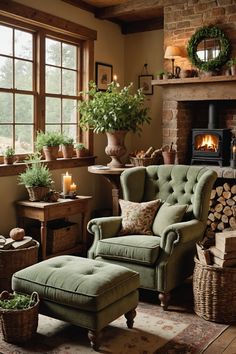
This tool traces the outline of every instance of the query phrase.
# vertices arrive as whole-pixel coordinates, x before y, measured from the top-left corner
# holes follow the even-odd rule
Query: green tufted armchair
[[[170,291],[179,285],[186,278],[192,274],[194,265],[194,254],[196,249],[195,245],[198,240],[202,239],[206,226],[211,189],[217,177],[216,172],[201,166],[173,165],[162,165],[158,166],[136,167],[125,170],[120,177],[124,200],[135,202],[144,202],[156,199],[160,199],[172,205],[187,205],[187,209],[181,222],[168,225],[159,235],[155,233],[155,219],[152,227],[153,235],[132,235],[118,236],[122,221],[122,216],[97,218],[91,220],[88,224],[88,231],[94,235],[94,241],[88,252],[88,257],[120,265],[125,266],[140,273],[141,287],[159,292],[159,298],[162,306],[166,311],[170,297]]]

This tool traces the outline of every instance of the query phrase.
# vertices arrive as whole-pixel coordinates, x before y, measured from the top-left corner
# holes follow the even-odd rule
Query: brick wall
[[[231,41],[233,50],[231,55],[236,56],[236,0],[188,0],[175,5],[164,7],[164,49],[169,45],[175,45],[181,47],[186,54],[186,47],[189,40],[196,30],[203,26],[212,25],[216,25],[222,29]],[[183,59],[176,59],[176,65],[178,65],[182,68],[191,69],[192,66],[187,58]],[[170,61],[166,60],[164,64],[166,70],[171,70]]]
[[[196,30],[203,26],[210,25],[216,25],[223,30],[230,40],[232,47],[232,57],[236,57],[236,0],[189,0],[176,3],[177,4],[164,7],[164,49],[170,45],[175,45],[181,47],[182,51],[186,54],[187,43]],[[163,92],[163,144],[169,144],[172,142],[176,145],[177,151],[177,163],[189,163],[191,155],[191,129],[195,127],[207,128],[208,108],[208,103],[198,102],[184,102],[166,98]],[[225,100],[224,96],[219,114],[220,124],[219,128],[230,128],[236,133],[236,99],[232,101]],[[175,65],[181,66],[181,69],[194,69],[187,57],[175,60]],[[171,64],[170,60],[164,60],[164,69],[171,72]],[[196,119],[196,112],[198,117]]]

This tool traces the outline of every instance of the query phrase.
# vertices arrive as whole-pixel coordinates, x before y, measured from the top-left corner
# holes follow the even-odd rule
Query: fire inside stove
[[[195,150],[200,151],[213,152],[217,152],[219,143],[219,139],[216,135],[210,134],[200,134],[195,137]]]

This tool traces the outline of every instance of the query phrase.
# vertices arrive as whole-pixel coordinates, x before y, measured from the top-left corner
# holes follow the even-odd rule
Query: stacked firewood
[[[210,200],[210,205],[207,222],[208,226],[213,231],[222,231],[228,228],[236,228],[236,184],[231,186],[227,182],[222,185],[217,186],[212,190]]]

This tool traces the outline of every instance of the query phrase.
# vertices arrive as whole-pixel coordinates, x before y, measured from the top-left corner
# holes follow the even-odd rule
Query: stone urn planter
[[[126,149],[124,144],[125,138],[127,131],[114,131],[112,132],[106,132],[108,143],[105,149],[105,153],[111,158],[111,162],[106,165],[113,168],[117,168],[125,166],[124,165],[120,159],[126,152]]]

